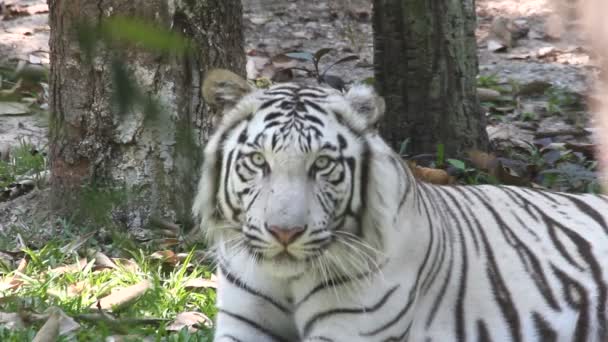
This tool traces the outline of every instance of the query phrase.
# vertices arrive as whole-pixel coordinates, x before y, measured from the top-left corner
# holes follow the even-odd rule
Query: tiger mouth
[[[268,259],[278,263],[288,263],[299,262],[303,261],[299,259],[286,250],[283,250],[278,254]]]

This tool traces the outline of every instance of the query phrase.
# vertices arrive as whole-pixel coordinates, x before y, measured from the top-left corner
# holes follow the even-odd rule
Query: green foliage
[[[441,143],[440,142],[437,146],[437,149],[436,162],[435,166],[439,168],[443,168],[445,164],[445,145]]]
[[[180,55],[189,52],[191,45],[189,40],[177,32],[165,29],[146,21],[137,18],[118,16],[114,16],[104,20],[101,26],[101,31],[105,40],[112,42],[125,42],[139,46],[149,50],[170,54],[176,54]]]
[[[312,63],[313,65],[313,69],[301,68],[295,67],[290,69],[301,70],[307,72],[309,76],[315,77],[320,84],[325,83],[334,88],[341,90],[344,88],[344,81],[340,78],[336,76],[328,74],[328,71],[336,65],[360,59],[358,56],[354,55],[345,56],[330,64],[322,71],[320,71],[320,63],[322,58],[329,53],[336,49],[330,48],[322,48],[314,53],[303,51],[286,53],[285,55],[288,57],[299,60]]]
[[[79,210],[72,213],[72,219],[77,222],[89,222],[96,226],[103,225],[112,225],[112,220],[111,215],[113,210],[124,205],[127,201],[129,190],[124,186],[116,186],[92,184],[84,187],[80,190],[79,206]]]
[[[17,180],[17,177],[22,176],[33,176],[46,169],[46,158],[34,145],[22,139],[19,144],[15,149],[11,151],[9,160],[7,161],[0,160],[0,188],[6,187]]]
[[[580,109],[581,105],[581,101],[580,96],[570,91],[563,87],[552,86],[545,91],[545,94],[548,98],[548,111],[551,113],[562,113],[566,109]]]
[[[100,269],[94,256],[96,252],[95,241],[91,240],[77,248],[68,248],[71,244],[64,240],[53,240],[38,250],[23,247],[23,256],[28,265],[20,272],[9,270],[0,271],[0,281],[17,275],[23,283],[15,288],[0,291],[2,302],[2,312],[18,312],[24,315],[44,312],[52,307],[57,307],[81,324],[81,328],[77,331],[74,340],[63,336],[59,341],[104,341],[108,336],[128,334],[137,342],[148,336],[156,336],[156,341],[211,341],[212,331],[206,328],[190,334],[186,329],[175,332],[167,331],[168,324],[180,313],[188,311],[200,312],[211,318],[215,317],[215,289],[189,289],[185,287],[189,280],[197,278],[208,278],[212,275],[209,267],[193,262],[193,252],[174,264],[151,256],[150,251],[139,249],[132,251],[129,263],[116,263],[117,267]],[[94,306],[98,299],[114,291],[149,280],[151,286],[141,297],[111,314],[105,314],[109,319],[89,319],[91,314],[100,314]],[[31,341],[44,321],[27,323],[27,328],[14,330],[0,328],[0,341]],[[86,257],[84,266],[62,269],[57,266],[75,265]],[[73,289],[76,285],[80,290],[76,294]]]
[[[526,121],[533,121],[538,120],[538,114],[533,112],[522,112],[520,116],[521,120]]]
[[[479,75],[477,78],[477,86],[483,88],[494,89],[494,88],[499,86],[499,80],[497,75],[496,74],[492,74],[490,75]]]
[[[84,62],[90,64],[99,53],[97,49],[101,46],[105,47],[111,54],[110,72],[112,76],[112,103],[116,106],[118,113],[123,115],[137,108],[146,114],[145,120],[149,122],[158,118],[161,108],[159,103],[155,100],[150,98],[140,87],[132,72],[124,61],[124,46],[134,46],[152,53],[157,53],[163,56],[182,56],[193,52],[191,41],[178,32],[163,28],[156,24],[133,17],[113,16],[102,21],[98,26],[84,21],[76,25],[75,33],[84,57]]]

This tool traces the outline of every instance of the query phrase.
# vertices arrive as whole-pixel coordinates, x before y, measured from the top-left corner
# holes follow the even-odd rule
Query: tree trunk
[[[474,0],[375,0],[373,18],[376,82],[378,91],[385,97],[387,112],[381,128],[382,135],[396,148],[409,137],[408,152],[416,154],[435,152],[439,143],[444,144],[446,154],[453,155],[461,154],[468,148],[486,149],[488,141],[483,114],[479,107],[476,92],[477,55],[474,31],[476,24]]]
[[[50,153],[52,205],[61,214],[80,220],[104,220],[111,216],[111,221],[130,228],[144,228],[151,217],[189,224],[191,202],[195,192],[202,146],[210,129],[209,109],[203,102],[201,94],[202,77],[209,68],[224,67],[244,75],[244,61],[242,26],[242,8],[239,0],[209,0],[176,2],[167,0],[75,0],[71,1],[49,0],[51,34],[50,131]],[[112,61],[117,52],[101,47],[91,63],[87,62],[76,37],[79,21],[98,26],[102,20],[115,15],[139,18],[182,34],[193,40],[196,50],[193,54],[169,56],[129,45],[121,45],[120,58],[146,96],[158,103],[160,110],[151,121],[147,109],[132,109],[120,116],[112,99]]]

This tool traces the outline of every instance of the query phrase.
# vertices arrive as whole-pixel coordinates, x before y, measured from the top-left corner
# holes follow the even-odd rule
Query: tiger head
[[[203,94],[207,103],[224,106],[224,115],[205,148],[202,175],[193,210],[212,245],[218,248],[220,257],[241,258],[280,277],[295,276],[315,267],[317,258],[329,258],[361,253],[360,246],[368,243],[370,231],[365,231],[370,171],[370,140],[377,136],[376,125],[384,110],[384,102],[370,87],[361,85],[353,87],[345,94],[333,89],[279,83],[267,89],[253,90],[244,80],[225,70],[211,71],[203,84]]]

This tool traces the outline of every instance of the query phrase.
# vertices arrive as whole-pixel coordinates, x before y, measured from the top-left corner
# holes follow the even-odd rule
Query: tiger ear
[[[203,99],[209,104],[215,106],[222,107],[224,111],[228,110],[236,105],[240,99],[250,92],[252,91],[252,89],[245,79],[230,71],[225,69],[213,69],[208,72],[203,83],[202,91]]]
[[[375,129],[385,113],[385,102],[383,98],[379,96],[371,86],[360,84],[361,85],[356,85],[349,89],[345,96],[345,97],[350,104],[352,108],[365,122],[367,127]]]

